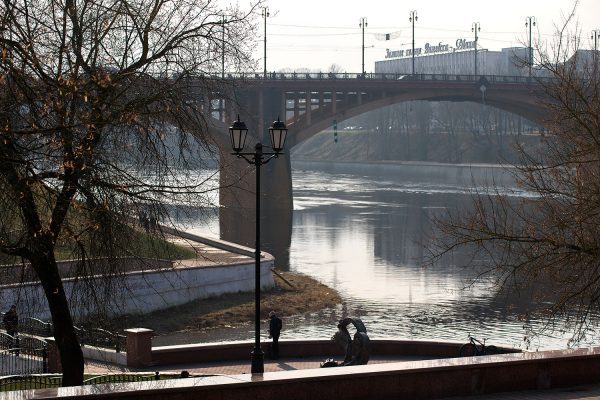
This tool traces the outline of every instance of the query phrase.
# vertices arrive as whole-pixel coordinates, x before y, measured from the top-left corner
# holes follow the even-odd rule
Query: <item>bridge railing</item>
[[[475,75],[431,74],[389,73],[329,73],[325,72],[307,73],[292,72],[280,73],[275,72],[267,73],[266,78],[263,73],[256,73],[231,73],[226,75],[227,79],[246,80],[300,80],[304,81],[309,80],[362,80],[379,81],[383,80],[390,81],[455,81],[478,82],[484,78],[487,82],[498,83],[532,83],[549,82],[553,78],[545,77],[513,76],[495,75]]]

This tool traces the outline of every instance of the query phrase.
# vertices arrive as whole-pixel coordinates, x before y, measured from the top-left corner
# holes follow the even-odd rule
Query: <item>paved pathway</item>
[[[182,371],[188,371],[192,376],[209,375],[234,375],[250,373],[250,359],[242,360],[196,364],[192,363],[164,366],[158,368],[130,369],[113,365],[90,362],[86,363],[86,373],[115,373],[121,371],[144,372],[152,373],[156,371],[174,373],[178,374]],[[443,400],[556,400],[600,400],[600,384],[560,389],[513,392],[486,395],[450,397]],[[265,372],[272,372],[318,368],[323,358],[311,357],[303,358],[282,358],[278,360],[265,359]],[[394,357],[388,356],[384,357],[373,357],[368,364],[373,364],[420,360],[426,358],[402,356]]]
[[[213,375],[233,375],[250,373],[250,354],[247,360],[238,360],[217,362],[177,364],[173,365],[135,369],[92,361],[87,361],[85,369],[86,373],[113,373],[126,371],[137,372],[152,372],[159,371],[162,373],[168,372],[173,373],[179,373],[184,370],[189,372],[192,375],[204,375],[208,374]],[[265,372],[271,372],[320,368],[320,363],[325,359],[322,357],[299,357],[295,358],[281,358],[277,360],[264,359]],[[383,357],[372,357],[368,364],[374,364],[431,359],[435,358],[405,356],[387,356]]]
[[[174,267],[186,267],[190,265],[197,266],[209,266],[235,263],[242,262],[249,262],[254,259],[251,257],[226,250],[214,247],[210,245],[187,239],[171,236],[167,238],[172,242],[179,245],[193,248],[196,252],[198,258],[187,260],[181,260],[176,263]]]

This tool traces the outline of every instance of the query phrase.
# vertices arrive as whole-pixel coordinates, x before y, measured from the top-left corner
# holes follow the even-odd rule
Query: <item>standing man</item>
[[[7,334],[14,337],[16,335],[18,326],[18,317],[16,309],[16,305],[12,305],[8,311],[4,314],[3,321]]]
[[[282,327],[282,321],[273,310],[269,314],[270,321],[269,324],[269,338],[272,338],[273,340],[271,348],[271,358],[275,360],[278,359],[279,355],[278,341]]]

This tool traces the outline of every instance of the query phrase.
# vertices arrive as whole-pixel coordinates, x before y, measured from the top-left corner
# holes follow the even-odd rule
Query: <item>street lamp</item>
[[[283,149],[287,133],[287,126],[278,118],[269,129],[272,152],[263,152],[263,146],[259,141],[255,146],[255,152],[243,152],[248,130],[244,122],[240,121],[239,117],[229,129],[234,153],[238,158],[242,158],[256,167],[256,221],[255,254],[255,346],[251,354],[251,373],[264,373],[264,354],[261,348],[260,341],[260,292],[261,288],[260,279],[260,166],[279,156]]]
[[[592,31],[591,39],[595,40],[594,41],[594,50],[595,52],[598,51],[598,40],[600,37],[600,30],[596,30],[598,29]]]
[[[528,57],[529,71],[529,75],[531,78],[532,74],[533,57],[532,36],[532,27],[536,25],[536,20],[535,16],[528,16],[527,18],[526,16],[526,21],[525,25],[529,30],[529,46],[528,50],[529,52]]]
[[[262,10],[262,15],[264,19],[264,60],[263,58],[264,64],[264,70],[263,72],[264,76],[263,76],[266,80],[267,74],[267,17],[270,17],[269,7],[263,7]]]
[[[410,12],[409,22],[412,22],[412,75],[416,74],[415,73],[415,46],[414,29],[414,25],[417,20],[418,20],[417,11],[414,10]]]
[[[478,41],[478,33],[480,30],[480,23],[475,21],[472,25],[472,33],[473,31],[475,35],[474,50],[474,57],[475,55],[474,62],[474,67],[475,75],[479,74],[478,73],[478,69],[477,67],[478,65],[477,53],[478,47],[477,49]]]
[[[362,28],[362,66],[361,75],[364,76],[366,72],[365,69],[365,61],[364,55],[365,51],[364,38],[365,27],[367,27],[367,19],[366,17],[362,17],[360,18],[359,27]]]

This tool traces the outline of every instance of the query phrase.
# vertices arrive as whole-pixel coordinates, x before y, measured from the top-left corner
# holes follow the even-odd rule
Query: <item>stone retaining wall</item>
[[[145,356],[151,366],[164,365],[170,365],[184,363],[198,363],[246,359],[252,346],[250,342],[234,342],[226,345],[218,344],[195,344],[171,346],[148,347],[142,351],[151,352],[151,356]],[[417,356],[447,358],[457,357],[460,347],[463,343],[427,341],[399,340],[388,339],[376,339],[370,341],[371,349],[371,355],[406,356]],[[310,357],[319,356],[324,358],[343,356],[343,351],[339,349],[336,343],[331,340],[323,339],[313,340],[283,340],[279,342],[279,357]],[[266,355],[270,354],[271,341],[261,342],[261,347]],[[520,352],[520,350],[505,348],[498,348],[503,352],[509,353]]]
[[[71,307],[75,320],[95,311],[95,303],[90,302],[85,289],[85,285],[93,285],[98,293],[106,293],[107,297],[104,301],[113,315],[146,313],[186,303],[194,300],[222,294],[243,291],[250,291],[254,289],[254,261],[222,265],[174,267],[125,273],[111,280],[105,279],[101,276],[95,276],[84,281],[71,278],[63,281],[67,297],[71,302]],[[43,290],[39,284],[27,283],[0,286],[0,304],[21,304],[26,303],[26,307],[18,307],[21,311],[21,316],[31,316],[43,320],[50,320],[50,314]],[[273,265],[273,256],[267,255],[261,260],[261,283],[263,287],[270,287],[274,285],[271,269]]]

